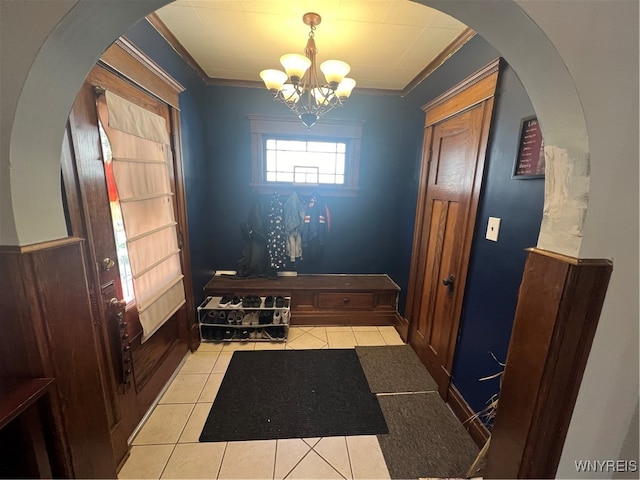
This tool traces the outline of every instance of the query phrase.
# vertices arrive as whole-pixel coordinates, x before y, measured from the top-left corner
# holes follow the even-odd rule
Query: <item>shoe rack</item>
[[[269,295],[265,296],[249,295],[242,297],[231,294],[220,296],[208,296],[198,308],[198,320],[201,340],[205,342],[246,341],[272,341],[283,342],[287,339],[291,313],[290,314],[291,297],[285,296]]]

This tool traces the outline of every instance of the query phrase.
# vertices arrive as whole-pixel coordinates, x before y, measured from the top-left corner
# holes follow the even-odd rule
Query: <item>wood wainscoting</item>
[[[529,249],[519,294],[513,329],[499,399],[499,407],[493,428],[486,466],[480,474],[486,478],[554,478],[556,473],[571,418],[613,267],[609,260],[586,260],[569,257],[538,249]]]
[[[101,377],[101,370],[96,346],[99,327],[92,311],[84,261],[85,240],[69,236],[69,238],[21,247],[0,247],[0,304],[1,318],[0,353],[0,377],[27,378],[47,377],[55,379],[43,409],[43,417],[45,439],[50,448],[49,456],[53,478],[116,478],[116,467],[113,456]]]

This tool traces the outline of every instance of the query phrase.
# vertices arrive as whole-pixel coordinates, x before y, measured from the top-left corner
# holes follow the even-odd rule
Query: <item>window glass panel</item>
[[[340,142],[305,141],[280,139],[267,139],[265,143],[266,149],[266,182],[289,182],[313,184],[344,184],[346,149],[346,143]]]
[[[285,150],[302,152],[306,151],[306,142],[301,141],[283,140],[278,140],[276,149],[281,150]]]
[[[334,158],[328,158],[328,160],[325,156],[321,161],[318,162],[319,168],[319,169],[321,173],[332,174],[336,173],[336,166]]]
[[[320,173],[319,178],[320,183],[335,184],[336,182],[336,176],[332,174],[321,174]]]
[[[293,172],[276,172],[276,181],[283,182],[293,182]]]
[[[266,160],[266,168],[267,172],[275,171],[277,169],[276,164],[276,153],[273,151],[267,151]]]
[[[121,206],[113,173],[113,163],[111,145],[104,130],[101,122],[98,122],[100,140],[103,152],[103,156],[105,167],[105,173],[114,233],[116,251],[117,253],[123,300],[129,303],[135,299],[133,283],[133,278],[127,246],[127,237],[125,232]]]
[[[337,144],[332,142],[308,142],[308,151],[313,152],[335,152]]]

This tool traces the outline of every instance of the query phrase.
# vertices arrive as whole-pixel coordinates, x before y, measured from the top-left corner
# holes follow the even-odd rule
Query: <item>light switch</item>
[[[501,219],[496,217],[489,217],[486,235],[486,239],[491,240],[497,242]]]

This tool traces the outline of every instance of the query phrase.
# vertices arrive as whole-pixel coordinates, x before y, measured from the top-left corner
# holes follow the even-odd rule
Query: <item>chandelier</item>
[[[355,80],[346,77],[350,70],[350,66],[345,62],[338,60],[326,60],[319,66],[327,83],[321,84],[318,76],[316,60],[317,49],[314,40],[316,26],[321,23],[321,16],[310,12],[303,15],[303,22],[310,27],[309,37],[304,51],[306,55],[294,54],[285,54],[279,60],[286,72],[273,69],[262,70],[260,76],[264,82],[266,87],[273,95],[275,99],[283,103],[302,120],[305,125],[309,128],[316,123],[318,119],[331,110],[344,104],[356,84]]]

